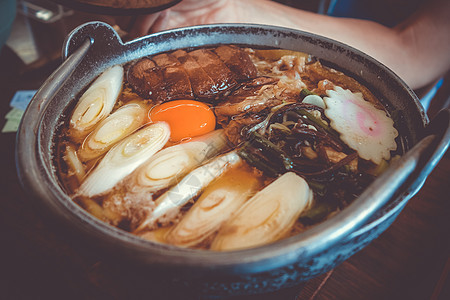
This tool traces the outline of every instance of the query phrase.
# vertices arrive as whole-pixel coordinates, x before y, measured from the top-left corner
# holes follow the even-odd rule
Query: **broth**
[[[62,183],[73,200],[94,216],[110,224],[149,240],[185,247],[223,251],[259,246],[299,233],[339,212],[354,200],[389,164],[402,151],[397,145],[398,133],[383,106],[367,88],[345,74],[323,66],[319,60],[305,53],[277,49],[269,50],[242,48],[230,44],[214,48],[176,51],[139,59],[122,66],[114,66],[100,75],[77,100],[77,105],[68,110],[59,134],[55,139],[55,162]]]

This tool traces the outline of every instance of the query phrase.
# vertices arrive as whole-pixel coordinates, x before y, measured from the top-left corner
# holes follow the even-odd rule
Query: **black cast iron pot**
[[[348,46],[322,37],[299,31],[268,26],[246,25],[214,25],[177,29],[150,35],[124,44],[114,30],[104,23],[92,22],[79,27],[68,36],[63,49],[64,63],[48,79],[35,96],[24,115],[17,137],[17,166],[21,182],[35,203],[67,228],[84,248],[104,254],[107,265],[120,267],[121,278],[150,297],[158,289],[189,291],[193,297],[239,295],[269,292],[296,285],[332,269],[376,238],[391,224],[410,198],[418,191],[431,171],[448,148],[450,136],[448,110],[442,111],[431,125],[416,96],[394,73],[370,57]],[[218,45],[219,44],[238,44],[253,47],[281,48],[306,52],[318,57],[326,65],[336,68],[366,85],[383,103],[390,112],[397,112],[396,125],[402,137],[402,147],[407,151],[401,160],[391,167],[348,207],[334,217],[301,234],[258,248],[228,252],[183,249],[144,240],[99,221],[75,204],[60,185],[52,163],[52,141],[63,111],[80,92],[87,85],[106,68],[145,56],[181,48]]]

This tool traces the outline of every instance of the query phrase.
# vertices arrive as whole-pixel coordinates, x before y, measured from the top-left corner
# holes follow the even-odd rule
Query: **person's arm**
[[[166,29],[199,24],[226,23],[250,23],[274,25],[298,29],[325,36],[342,42],[352,46],[372,56],[396,72],[411,88],[416,89],[431,83],[447,72],[450,68],[450,0],[431,0],[406,21],[395,28],[389,28],[371,21],[356,19],[331,17],[292,8],[272,1],[262,0],[209,0],[197,1],[185,0],[162,14],[145,16],[139,19],[135,27],[134,35],[141,35]]]

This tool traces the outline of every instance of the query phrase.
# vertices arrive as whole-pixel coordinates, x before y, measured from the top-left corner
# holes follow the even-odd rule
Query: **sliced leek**
[[[140,231],[147,228],[152,229],[160,219],[164,217],[163,222],[170,222],[174,216],[175,217],[181,207],[196,196],[215,179],[235,165],[242,161],[239,156],[235,151],[232,151],[215,158],[211,161],[187,174],[179,183],[168,190],[155,201],[156,206],[154,210],[140,225],[136,231]]]
[[[246,202],[236,214],[228,221],[223,224],[211,245],[211,250],[216,250],[221,251],[243,249],[263,245],[277,240],[286,236],[303,210],[308,207],[312,199],[312,192],[304,179],[292,172],[287,172],[266,187]]]
[[[198,166],[206,160],[218,154],[224,150],[227,144],[227,140],[224,134],[223,130],[217,130],[208,134],[191,140],[191,141],[166,148],[160,151],[147,161],[128,177],[125,184],[127,191],[138,193],[146,192],[151,193],[167,187],[171,185],[194,168]]]
[[[86,173],[85,169],[77,154],[77,153],[73,147],[74,146],[68,145],[66,148],[66,153],[64,157],[64,159],[66,162],[69,168],[69,173],[70,175],[74,174],[78,181],[78,182],[82,182],[83,179]]]
[[[111,148],[115,144],[142,126],[146,119],[148,111],[147,106],[136,102],[132,102],[120,108],[98,124],[95,128],[84,141],[78,153],[81,159],[85,161],[99,157]]]
[[[83,139],[98,123],[109,115],[115,104],[122,87],[123,75],[123,66],[114,66],[102,73],[90,86],[84,93],[79,100],[75,108],[70,121],[70,134],[73,139],[79,141]]]
[[[90,172],[79,188],[77,195],[91,197],[102,194],[110,190],[119,182],[133,171],[163,147],[167,142],[170,136],[170,129],[168,124],[164,122],[159,122],[146,126],[124,139],[109,150],[94,170]]]
[[[222,223],[229,219],[231,215],[241,207],[247,199],[254,195],[261,185],[260,179],[253,175],[250,169],[234,168],[224,174],[216,181],[209,185],[195,203],[183,217],[181,220],[167,236],[166,240],[171,244],[184,247],[194,246],[200,243],[209,237],[218,230]]]

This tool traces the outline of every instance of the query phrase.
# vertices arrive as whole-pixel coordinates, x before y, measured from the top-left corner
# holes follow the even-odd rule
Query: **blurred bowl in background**
[[[16,15],[16,1],[14,0],[0,0],[0,50],[6,42],[10,34],[12,25]]]

